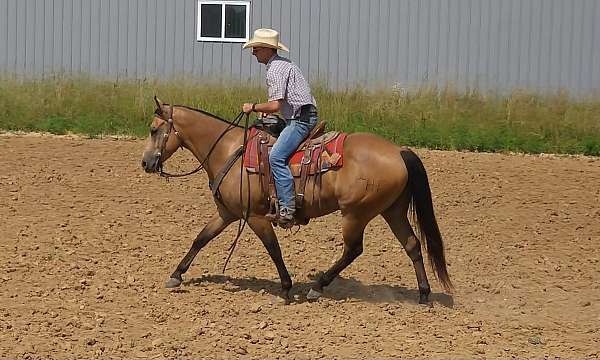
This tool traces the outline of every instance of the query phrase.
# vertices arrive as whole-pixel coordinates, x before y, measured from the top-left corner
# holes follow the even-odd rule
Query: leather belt
[[[295,120],[308,123],[311,116],[317,116],[317,108],[312,104],[306,104],[301,107],[300,112],[300,116],[293,120]]]

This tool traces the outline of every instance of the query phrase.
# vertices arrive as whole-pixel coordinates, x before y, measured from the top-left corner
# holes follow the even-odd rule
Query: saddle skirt
[[[334,168],[342,167],[343,163],[343,145],[347,134],[333,131],[324,134],[316,138],[310,139],[303,142],[297,150],[292,155],[289,160],[289,166],[294,177],[301,177],[302,169],[304,164],[306,167],[305,171],[308,176],[324,172]],[[251,127],[248,138],[248,142],[244,156],[244,165],[247,171],[253,173],[264,173],[264,169],[268,169],[268,165],[260,163],[268,159],[268,154],[263,154],[266,148],[269,154],[276,139],[276,138],[264,131]]]

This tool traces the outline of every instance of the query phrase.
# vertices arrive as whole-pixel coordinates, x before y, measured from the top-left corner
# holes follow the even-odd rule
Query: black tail
[[[446,264],[443,241],[435,216],[432,201],[431,192],[426,171],[422,162],[418,156],[411,150],[407,148],[400,151],[408,172],[408,188],[411,194],[411,207],[414,215],[415,211],[421,239],[425,241],[428,255],[431,266],[435,273],[437,278],[446,290],[451,290],[453,286],[450,280]]]

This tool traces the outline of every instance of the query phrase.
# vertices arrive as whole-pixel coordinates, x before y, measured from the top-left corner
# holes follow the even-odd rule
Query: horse
[[[309,218],[316,218],[339,210],[342,217],[343,252],[340,258],[314,281],[306,296],[308,300],[317,300],[329,284],[363,252],[363,238],[366,225],[379,214],[383,217],[413,263],[419,291],[419,304],[430,304],[429,296],[431,291],[425,268],[421,247],[425,244],[432,270],[446,291],[451,291],[453,286],[447,270],[443,241],[434,212],[432,197],[426,170],[420,158],[409,147],[402,147],[372,133],[349,133],[345,139],[343,153],[343,166],[322,173],[318,192],[311,186],[306,187],[304,199],[304,211]],[[162,172],[162,165],[180,148],[188,149],[198,161],[208,176],[210,186],[221,173],[218,199],[215,195],[216,212],[196,237],[188,251],[164,285],[168,288],[176,288],[182,284],[182,276],[189,268],[198,252],[234,221],[244,219],[263,244],[275,265],[281,282],[280,298],[288,304],[292,280],[285,265],[273,225],[266,216],[270,209],[261,190],[259,175],[243,171],[243,160],[240,156],[231,164],[232,155],[245,144],[245,128],[204,111],[181,105],[169,105],[155,98],[156,107],[143,154],[142,167],[148,173]],[[414,232],[409,220],[411,214],[418,227],[420,238]],[[223,170],[226,166],[230,169],[223,177]]]

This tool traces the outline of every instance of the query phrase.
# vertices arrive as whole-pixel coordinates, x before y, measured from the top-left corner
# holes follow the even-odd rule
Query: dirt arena
[[[0,358],[311,358],[598,358],[600,354],[600,162],[599,158],[481,154],[419,150],[429,174],[437,217],[445,240],[450,274],[456,288],[453,294],[443,294],[429,270],[434,307],[420,306],[413,265],[380,217],[367,226],[364,254],[337,278],[318,302],[306,302],[305,295],[315,274],[328,268],[341,253],[339,213],[315,220],[295,234],[278,230],[285,261],[294,281],[294,302],[283,306],[272,300],[280,285],[275,267],[257,238],[245,231],[224,275],[221,271],[238,226],[232,225],[198,255],[179,290],[169,291],[163,285],[215,209],[204,174],[168,181],[144,173],[140,166],[143,141],[0,135],[0,334]],[[192,169],[195,164],[182,154],[169,164],[171,169]]]

